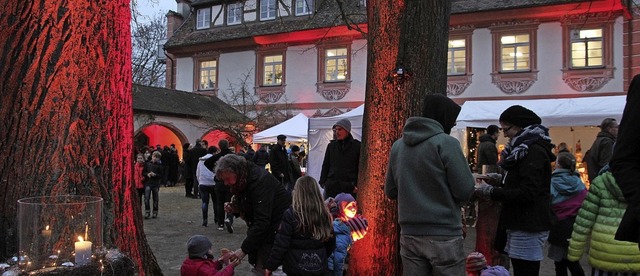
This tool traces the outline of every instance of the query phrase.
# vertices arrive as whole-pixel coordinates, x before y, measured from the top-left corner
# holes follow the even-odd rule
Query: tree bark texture
[[[367,4],[368,14],[368,56],[364,119],[363,120],[363,148],[360,165],[358,199],[359,207],[369,222],[369,231],[365,238],[354,243],[351,253],[349,268],[349,275],[398,275],[402,272],[399,254],[399,227],[397,223],[397,202],[388,199],[384,194],[383,187],[391,145],[399,138],[406,119],[412,116],[421,116],[423,103],[422,98],[428,94],[446,94],[446,74],[449,19],[451,5],[449,0],[368,0]],[[404,69],[405,77],[393,76],[401,65]]]
[[[103,242],[106,247],[117,247],[128,255],[137,264],[141,275],[157,275],[162,274],[144,235],[139,204],[132,185],[133,167],[133,134],[130,17],[129,0],[94,1],[82,0],[58,0],[36,1],[2,0],[3,11],[0,15],[0,98],[0,195],[0,261],[17,253],[17,200],[24,197],[73,194],[99,196],[104,199],[104,225]]]

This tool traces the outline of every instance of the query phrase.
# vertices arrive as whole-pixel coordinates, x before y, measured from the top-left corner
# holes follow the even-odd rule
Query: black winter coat
[[[551,208],[550,184],[552,171],[551,166],[551,162],[555,160],[555,156],[551,151],[551,143],[541,140],[529,146],[528,154],[523,159],[518,161],[515,166],[507,171],[503,181],[504,185],[502,188],[494,188],[490,199],[502,201],[502,208],[499,223],[499,229],[506,230],[514,230],[530,232],[537,232],[550,230],[555,218]]]
[[[353,188],[357,186],[361,142],[350,135],[343,140],[334,140],[329,143],[325,152],[319,183],[324,187],[327,197],[335,197],[335,195],[342,192],[347,193],[353,193]]]
[[[612,173],[614,176],[628,203],[628,206],[622,219],[615,237],[618,240],[635,242],[636,243],[640,242],[640,141],[640,100],[640,75],[636,75],[633,79],[630,86],[627,97],[627,101],[619,127],[617,140],[611,160],[610,164]]]
[[[244,191],[238,197],[237,206],[248,226],[247,235],[241,246],[242,251],[249,254],[250,260],[254,258],[257,251],[263,244],[273,244],[274,238],[283,214],[287,208],[291,206],[291,197],[282,184],[272,175],[264,169],[248,161],[249,171],[247,178],[247,185]]]
[[[295,215],[292,208],[288,208],[285,212],[283,216],[269,257],[265,266],[269,270],[273,271],[282,263],[283,271],[288,275],[325,275],[328,267],[328,258],[334,250],[336,245],[335,236],[324,242],[314,239],[307,234],[296,232],[299,221]],[[333,231],[332,225],[331,230]]]
[[[162,181],[165,173],[165,169],[161,162],[157,163],[150,161],[145,162],[145,163],[143,171],[144,181],[145,186],[158,187],[162,185]],[[151,172],[152,172],[156,175],[151,177],[147,175]]]
[[[482,174],[482,165],[496,165],[498,161],[498,152],[496,146],[496,142],[489,134],[485,134],[479,137],[480,143],[478,149],[478,157],[477,172]]]
[[[269,153],[269,160],[271,173],[279,180],[285,183],[290,183],[291,177],[291,169],[289,163],[286,149],[278,144],[275,144]],[[284,176],[282,179],[279,174],[283,174]]]

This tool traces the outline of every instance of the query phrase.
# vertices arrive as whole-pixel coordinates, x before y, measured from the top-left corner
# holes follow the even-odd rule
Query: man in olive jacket
[[[400,241],[404,275],[465,275],[465,255],[463,245],[461,211],[461,203],[468,201],[474,190],[474,178],[464,156],[459,142],[449,135],[461,108],[447,97],[440,95],[429,95],[425,97],[423,117],[411,117],[406,121],[402,137],[393,144],[390,154],[384,189],[386,196],[398,201],[398,222],[401,228]]]

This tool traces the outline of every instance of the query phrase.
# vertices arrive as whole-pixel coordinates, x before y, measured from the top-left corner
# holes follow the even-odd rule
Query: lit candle
[[[85,265],[90,263],[91,261],[92,249],[91,251],[92,245],[93,244],[89,241],[85,241],[82,237],[83,236],[78,236],[78,242],[75,242],[75,261],[76,265]]]
[[[42,236],[47,239],[49,239],[51,236],[52,231],[51,230],[49,226],[50,225],[47,225],[44,230],[41,231]]]

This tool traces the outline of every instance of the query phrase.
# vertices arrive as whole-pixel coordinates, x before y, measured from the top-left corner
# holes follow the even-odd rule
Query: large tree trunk
[[[420,116],[422,105],[422,98],[428,94],[446,94],[446,74],[449,19],[451,4],[449,0],[367,0],[369,34],[368,47],[367,81],[363,130],[363,148],[360,165],[358,203],[364,215],[369,222],[369,232],[365,238],[354,243],[349,268],[349,275],[398,275],[401,271],[399,252],[399,228],[397,224],[397,210],[396,203],[386,198],[382,188],[387,167],[389,151],[392,143],[400,137],[402,128],[406,119],[411,116]],[[409,76],[400,77],[392,75],[400,65]]]
[[[104,199],[104,243],[107,248],[116,247],[130,256],[139,267],[140,275],[159,275],[160,270],[144,236],[139,205],[132,186],[132,150],[133,132],[131,84],[131,49],[129,0],[94,1],[82,0],[67,1],[61,0],[34,1],[6,0],[0,4],[3,8],[0,18],[0,98],[0,195],[0,261],[17,253],[17,199],[33,196],[74,194],[99,196]]]

